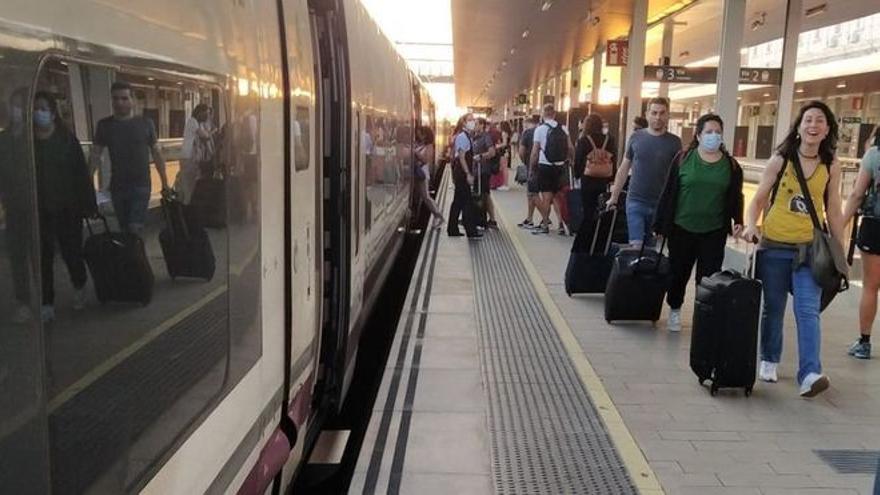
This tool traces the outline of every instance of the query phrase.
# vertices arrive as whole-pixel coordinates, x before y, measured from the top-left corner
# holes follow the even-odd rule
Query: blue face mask
[[[36,109],[33,113],[33,119],[36,126],[43,128],[47,128],[51,126],[52,122],[52,114],[49,110]]]
[[[701,136],[700,144],[703,149],[707,151],[714,152],[719,150],[723,140],[723,136],[721,134],[713,133],[703,134]]]

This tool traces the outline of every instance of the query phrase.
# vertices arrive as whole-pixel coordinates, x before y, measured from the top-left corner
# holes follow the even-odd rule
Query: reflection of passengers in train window
[[[32,317],[28,303],[30,299],[29,266],[28,258],[30,247],[32,220],[29,195],[27,141],[25,120],[28,92],[27,88],[20,88],[11,94],[8,108],[9,120],[0,134],[0,198],[5,214],[5,223],[6,249],[17,308],[12,313],[13,322],[24,323]]]
[[[83,253],[82,223],[83,219],[97,214],[96,197],[89,170],[80,143],[71,131],[67,129],[59,117],[57,103],[53,95],[39,91],[34,98],[33,122],[34,126],[34,150],[38,200],[41,250],[42,298],[41,316],[44,322],[54,319],[54,250],[57,243],[75,289],[73,304],[74,309],[82,309],[85,304],[85,286],[87,274]]]
[[[210,177],[214,173],[213,160],[215,149],[213,138],[215,131],[212,126],[212,109],[205,104],[198,104],[193,110],[191,115],[186,121],[184,130],[181,157],[181,167],[175,182],[175,189],[178,194],[178,199],[184,204],[190,203],[197,181],[201,175]]]
[[[136,233],[141,232],[145,224],[151,191],[151,181],[149,166],[151,152],[160,178],[163,193],[168,193],[168,182],[165,168],[165,162],[157,142],[156,130],[151,120],[134,114],[133,107],[132,88],[128,83],[116,81],[111,87],[113,115],[105,118],[98,122],[91,153],[92,170],[96,170],[105,147],[109,149],[111,168],[110,190],[114,210],[121,229]]]

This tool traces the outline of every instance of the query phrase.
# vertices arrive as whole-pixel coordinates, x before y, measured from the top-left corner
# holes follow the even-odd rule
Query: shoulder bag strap
[[[814,228],[824,231],[826,231],[823,224],[819,220],[817,212],[808,187],[798,155],[795,152],[792,162],[794,170],[805,200]],[[821,163],[816,166],[822,166]]]

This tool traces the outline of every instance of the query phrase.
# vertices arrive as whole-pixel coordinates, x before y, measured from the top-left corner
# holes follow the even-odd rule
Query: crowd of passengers
[[[111,87],[112,114],[97,122],[88,160],[78,139],[62,120],[56,96],[49,92],[39,90],[32,99],[32,130],[24,124],[29,95],[25,89],[12,93],[10,100],[10,124],[0,134],[0,202],[5,214],[6,243],[16,306],[10,319],[17,324],[31,320],[29,270],[31,216],[27,188],[27,131],[32,133],[36,180],[40,251],[41,293],[40,319],[47,324],[55,319],[55,262],[56,247],[67,269],[73,289],[73,309],[82,310],[87,304],[86,286],[88,274],[84,253],[83,220],[98,218],[103,209],[99,209],[94,178],[106,149],[109,155],[111,175],[107,193],[120,230],[143,236],[152,192],[150,162],[155,164],[163,198],[173,198],[188,206],[192,200],[198,181],[213,172],[206,169],[206,163],[213,163],[218,130],[214,127],[211,108],[205,104],[196,105],[185,123],[179,172],[173,185],[169,183],[165,162],[153,121],[135,112],[133,89],[127,82],[117,81]]]
[[[624,210],[629,246],[657,249],[664,237],[673,276],[665,298],[670,310],[666,328],[671,332],[681,331],[681,311],[688,282],[696,264],[695,283],[721,269],[729,236],[757,244],[757,277],[763,283],[763,308],[760,326],[760,380],[777,383],[783,344],[783,321],[789,293],[793,296],[799,357],[797,380],[801,396],[812,397],[830,386],[820,360],[822,290],[810,268],[806,254],[814,237],[814,226],[792,162],[799,158],[813,205],[835,242],[845,245],[847,224],[861,215],[855,244],[861,252],[863,275],[858,334],[847,353],[857,359],[871,358],[871,330],[876,315],[880,270],[880,125],[867,142],[855,185],[844,206],[841,196],[841,164],[835,156],[839,133],[838,120],[828,106],[818,100],[807,103],[800,110],[789,131],[766,164],[755,195],[746,209],[743,194],[743,170],[723,143],[724,122],[717,114],[705,114],[697,120],[692,141],[684,145],[679,137],[668,130],[669,100],[655,97],[648,102],[645,116],[636,118],[633,133],[627,138],[623,158],[615,157],[616,143],[601,115],[589,114],[578,124],[578,136],[571,140],[568,128],[557,120],[553,104],[544,105],[541,114],[524,119],[521,132],[513,132],[506,121],[496,125],[466,113],[455,127],[449,154],[455,191],[448,219],[448,236],[461,236],[460,223],[469,239],[479,240],[487,229],[497,228],[491,191],[507,189],[513,153],[518,157],[526,191],[527,215],[517,226],[539,236],[552,232],[551,213],[556,212],[559,235],[581,235],[566,230],[564,194],[572,186],[581,188],[582,230],[591,229],[601,211],[616,208]]]

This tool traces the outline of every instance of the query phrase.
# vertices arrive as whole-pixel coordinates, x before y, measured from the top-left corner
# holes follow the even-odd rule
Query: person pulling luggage
[[[763,310],[761,330],[759,379],[766,382],[778,381],[777,368],[781,358],[783,319],[789,291],[793,297],[798,336],[799,363],[797,377],[801,397],[812,397],[827,389],[831,381],[822,372],[820,357],[821,334],[820,321],[822,290],[811,269],[808,253],[816,232],[811,210],[829,225],[833,243],[843,239],[840,187],[841,181],[841,167],[835,156],[838,133],[838,123],[832,111],[823,102],[811,101],[802,107],[786,138],[777,148],[776,153],[768,162],[756,193],[748,208],[744,237],[751,242],[760,242],[758,254],[758,276],[763,284]],[[765,212],[762,228],[757,227],[759,215]]]
[[[677,154],[673,160],[658,206],[653,228],[656,233],[667,238],[672,276],[667,296],[670,313],[667,323],[667,331],[678,333],[681,329],[681,311],[687,284],[696,263],[696,283],[721,269],[724,258],[727,235],[739,236],[743,229],[743,171],[735,159],[728,153],[723,144],[723,120],[716,114],[705,114],[697,120],[694,137],[687,150]]]

